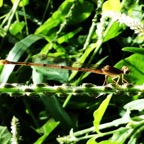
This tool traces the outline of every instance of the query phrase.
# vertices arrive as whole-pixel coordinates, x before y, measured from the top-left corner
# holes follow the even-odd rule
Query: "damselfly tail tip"
[[[8,63],[8,61],[6,60],[0,60],[0,65],[3,65]]]

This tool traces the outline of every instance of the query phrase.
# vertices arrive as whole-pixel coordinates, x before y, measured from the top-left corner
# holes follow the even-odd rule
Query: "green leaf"
[[[112,138],[111,136],[110,140],[117,143],[118,144],[124,144],[125,143],[127,139],[130,135],[133,130],[134,129],[131,129],[127,127],[121,127],[118,129],[119,130],[114,132]]]
[[[72,16],[70,18],[68,22],[68,24],[76,24],[81,22],[88,18],[90,16],[93,9],[93,4],[88,1],[80,1],[82,2],[78,2],[75,6],[75,7],[72,12]]]
[[[25,6],[29,4],[29,0],[22,0],[19,4],[20,8],[21,7]]]
[[[9,30],[12,35],[16,35],[17,33],[21,32],[25,25],[25,23],[23,22],[16,21],[12,24],[11,25]]]
[[[116,22],[112,22],[114,23],[110,23],[110,24],[107,28],[104,34],[104,38],[103,42],[105,42],[119,35],[122,31],[120,30],[121,28],[120,24]]]
[[[68,82],[69,74],[68,70],[62,69],[63,70],[59,69],[49,68],[33,67],[33,71],[32,78],[34,82],[34,83],[38,83],[39,79],[41,82],[45,82],[42,80],[53,80],[58,81],[62,83],[64,83]],[[39,75],[40,77],[37,76]]]
[[[59,43],[57,43],[53,45],[53,48],[58,52],[53,53],[49,53],[49,55],[51,55],[55,57],[58,57],[62,55],[65,55],[66,51],[65,47],[62,47],[64,46],[57,44]],[[51,48],[51,43],[47,43],[42,49],[40,53],[41,54],[47,54],[47,51],[48,53],[50,46]]]
[[[69,71],[64,69],[59,69],[44,67],[32,67],[33,69],[33,73],[32,78],[34,82],[35,83],[42,82],[46,82],[46,80],[53,80],[58,81],[62,83],[68,82],[69,75]],[[50,57],[47,58],[43,58],[43,59],[38,56],[37,57],[34,61],[35,63],[50,64],[54,64],[54,58]],[[67,65],[66,62],[63,61],[59,59],[58,63],[55,65],[65,66]]]
[[[116,67],[121,68],[124,66],[127,66],[130,70],[130,74],[126,75],[125,74],[125,79],[130,83],[140,85],[144,83],[144,63],[143,65],[144,59],[144,55],[138,54],[134,54],[130,56],[129,57],[122,60],[115,65]]]
[[[109,0],[105,2],[102,7],[102,11],[112,10],[113,11],[120,12],[121,8],[120,4],[120,0]]]
[[[96,131],[98,133],[100,133],[99,129],[99,125],[105,112],[108,105],[112,96],[112,94],[109,94],[106,99],[102,102],[98,109],[94,112],[94,119],[93,123]]]
[[[92,138],[88,140],[86,144],[99,144],[94,140],[97,138],[93,137]]]
[[[29,0],[21,0],[19,4],[20,7],[25,6],[29,4]],[[13,3],[17,0],[11,0],[12,4]]]
[[[129,111],[136,110],[140,111],[144,110],[144,99],[140,99],[127,103],[128,104],[124,105],[124,109],[131,110]]]
[[[35,33],[38,34],[43,33],[41,34],[47,35],[51,35],[51,34],[50,30],[54,28],[60,24],[64,21],[65,21],[65,17],[68,13],[73,3],[74,2],[71,2],[67,0],[68,1],[64,1],[60,6],[57,11],[53,13],[52,17],[51,17],[42,25],[37,29]],[[72,12],[72,16],[70,18],[69,16],[68,24],[75,24],[79,23],[83,21],[90,16],[91,13],[93,9],[93,5],[90,2],[84,1],[80,2],[79,1],[75,7]],[[57,32],[56,30],[55,33]]]
[[[6,32],[1,26],[0,29],[0,35],[1,37],[5,37],[6,36]]]
[[[127,110],[123,115],[122,118],[121,118],[114,120],[113,119],[113,124],[114,126],[118,126],[124,124],[125,124],[131,121],[130,115],[130,111]]]
[[[89,140],[88,140],[86,144],[121,144],[121,143],[114,141],[116,142],[109,140],[105,140],[100,142],[96,142],[95,139],[97,138],[94,137],[92,138]]]
[[[89,45],[85,52],[81,57],[78,62],[80,63],[84,63],[86,59],[92,51],[96,48],[96,44],[94,43],[93,43]],[[78,72],[79,71],[73,71],[70,76],[69,79],[70,80],[71,80],[75,77]]]
[[[42,131],[42,129],[44,134],[33,144],[42,144],[53,130],[59,125],[59,122],[57,122],[53,119],[51,119],[47,121],[38,131]]]
[[[3,144],[11,144],[11,135],[7,128],[8,127],[0,126],[0,143]]]
[[[122,143],[112,141],[110,140],[105,140],[98,143],[101,144],[120,144]]]
[[[63,128],[64,132],[68,133],[71,130],[69,129],[75,128],[73,129],[77,128],[75,126],[75,122],[69,115],[61,105],[57,98],[58,97],[53,96],[55,95],[51,96],[45,95],[41,95],[40,97],[45,107],[45,111],[46,109],[47,113],[50,113],[51,115],[55,120],[60,122],[59,125],[61,128],[62,130]]]
[[[76,34],[82,30],[82,28],[79,28],[75,30],[64,35],[59,38],[57,39],[59,40],[57,40],[59,44],[61,44],[65,42],[68,42],[69,40],[70,39],[76,35]]]
[[[3,5],[3,0],[0,0],[0,7],[4,6]]]
[[[19,60],[23,53],[29,48],[30,48],[31,45],[37,41],[43,38],[41,35],[32,35],[34,34],[30,35],[20,41],[15,44],[15,45],[9,53],[7,58],[6,59],[10,61],[15,61],[15,62]],[[4,83],[7,82],[7,81],[15,66],[13,65],[9,66],[11,65],[6,65],[2,68],[3,67],[0,67],[2,72],[1,71],[0,83]]]
[[[65,47],[62,47],[62,45],[59,45],[65,42],[69,42],[69,40],[73,37],[79,32],[83,29],[81,28],[79,28],[75,30],[65,34],[64,35],[59,37],[57,40],[58,43],[55,43],[53,46],[54,49],[58,52],[64,53],[64,55],[66,51]],[[46,54],[51,44],[52,43],[47,43],[49,44],[45,44],[47,45],[42,49],[40,53],[45,54]],[[52,41],[54,37],[50,38],[51,37],[46,36],[46,40],[48,40],[49,42],[53,42]]]
[[[121,50],[130,52],[144,55],[144,49],[143,48],[135,47],[125,47]]]

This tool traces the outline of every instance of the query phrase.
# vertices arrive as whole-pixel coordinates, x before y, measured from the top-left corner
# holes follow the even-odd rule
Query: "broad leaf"
[[[144,63],[143,65],[144,59],[144,55],[138,54],[134,54],[122,60],[115,65],[116,67],[121,68],[124,66],[127,66],[130,70],[130,74],[126,75],[125,74],[125,78],[129,83],[136,84],[140,85],[144,83]]]
[[[0,126],[0,143],[3,144],[11,144],[11,135],[7,128],[8,127]]]
[[[57,26],[62,23],[65,19],[65,17],[68,13],[73,3],[74,2],[71,2],[67,0],[63,2],[55,13],[53,13],[52,17],[51,17],[42,25],[36,30],[36,34],[40,34],[39,33],[46,35],[49,31]],[[72,15],[73,16],[69,17],[68,24],[76,24],[83,21],[90,16],[91,13],[93,9],[93,5],[90,3],[86,1],[81,1],[80,3],[79,1],[73,10]],[[50,33],[48,34],[50,35],[52,34]]]
[[[15,45],[9,53],[6,59],[10,61],[14,61],[17,62],[25,51],[30,48],[31,45],[37,41],[43,38],[42,36],[38,35],[29,35],[29,36],[20,41],[15,44]],[[6,65],[2,68],[1,66],[1,69],[2,73],[1,71],[0,83],[4,83],[7,82],[7,81],[15,66],[13,65]]]
[[[102,102],[98,109],[94,112],[94,119],[93,123],[96,131],[98,133],[100,133],[99,129],[99,125],[105,112],[108,105],[112,96],[112,94],[111,94],[109,95],[108,95],[106,99]]]
[[[107,1],[103,4],[102,9],[104,11],[110,10],[114,11],[119,12],[121,8],[120,4],[120,0],[109,0]]]
[[[144,49],[143,48],[133,47],[125,47],[121,50],[130,52],[144,55]]]
[[[88,140],[86,144],[99,144],[94,140],[97,138],[93,137],[92,138]]]
[[[59,122],[57,122],[52,119],[49,120],[38,130],[43,131],[43,135],[33,144],[40,144],[44,142],[49,135],[59,124]]]
[[[144,99],[140,99],[127,103],[124,107],[125,109],[129,110],[133,111],[131,110],[136,110],[140,111],[144,110]]]
[[[25,23],[23,22],[15,21],[12,25],[11,23],[10,29],[11,30],[9,30],[12,35],[16,35],[17,33],[21,32],[25,25]]]
[[[69,71],[64,69],[59,69],[47,67],[32,67],[33,69],[33,74],[32,76],[34,83],[42,82],[46,82],[46,80],[53,80],[58,81],[63,83],[68,81],[69,75]],[[52,62],[52,58],[43,58],[43,59],[38,56],[37,57],[34,61],[35,63],[48,64],[55,64],[54,61],[54,57]],[[67,65],[66,62],[63,61],[59,59],[59,61],[57,61],[56,65],[65,66]]]
[[[109,24],[111,25],[109,25],[104,33],[104,40],[103,41],[105,42],[113,38],[114,38],[119,35],[122,31],[121,32],[121,27],[119,23],[115,22],[111,23]]]

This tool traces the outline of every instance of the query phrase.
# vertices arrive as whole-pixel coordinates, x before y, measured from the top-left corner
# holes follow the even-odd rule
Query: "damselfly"
[[[105,81],[107,84],[107,79],[108,77],[112,77],[112,79],[117,85],[120,78],[121,74],[122,76],[122,82],[125,83],[129,83],[124,79],[124,75],[129,73],[129,71],[128,67],[124,66],[123,65],[122,69],[120,69],[107,65],[101,69],[96,69],[86,68],[82,68],[67,66],[62,66],[51,64],[43,64],[39,63],[25,62],[17,62],[5,60],[0,60],[0,65],[14,65],[29,66],[45,67],[59,69],[72,70],[84,72],[89,72],[98,74],[105,75],[106,78]],[[115,82],[116,77],[118,80],[116,81]]]

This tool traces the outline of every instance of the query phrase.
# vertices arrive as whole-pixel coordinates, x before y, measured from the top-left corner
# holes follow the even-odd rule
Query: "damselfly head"
[[[130,72],[129,68],[127,66],[123,66],[122,68],[123,74],[129,74]]]

